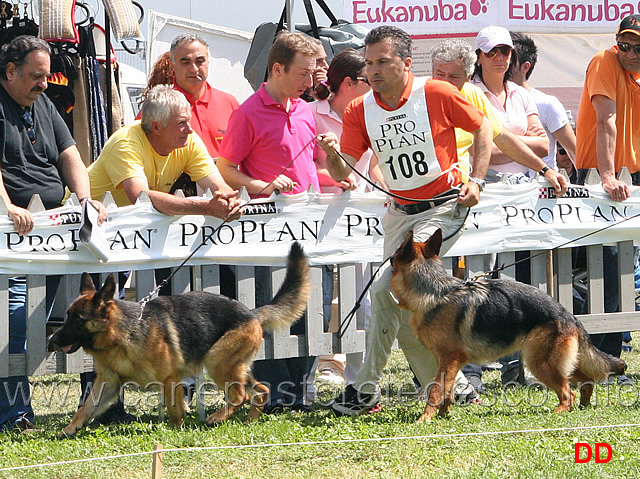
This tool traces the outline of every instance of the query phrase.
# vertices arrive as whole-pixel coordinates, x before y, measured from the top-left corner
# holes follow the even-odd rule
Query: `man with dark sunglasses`
[[[640,184],[640,14],[625,16],[616,33],[616,44],[609,49],[598,52],[588,65],[577,119],[577,153],[578,183],[583,184],[589,168],[596,168],[600,175],[603,187],[613,200],[623,202],[632,195],[628,185],[615,177],[622,167],[628,168],[635,186]],[[603,247],[604,275],[604,312],[616,312],[619,308],[619,288],[616,247]],[[619,357],[621,352],[622,332],[593,335],[592,339],[595,345],[605,352]]]
[[[27,209],[32,196],[38,193],[46,209],[61,207],[65,185],[80,198],[90,201],[99,209],[101,221],[107,217],[101,202],[91,200],[89,181],[86,170],[75,143],[65,123],[50,100],[44,95],[50,70],[50,48],[46,42],[35,37],[23,35],[4,45],[0,53],[0,125],[2,130],[0,148],[1,161],[0,194],[6,205],[16,233],[22,236],[29,234],[34,226],[33,217]],[[0,431],[15,427],[25,431],[31,430],[34,417],[29,398],[29,383],[26,375],[0,378]],[[9,277],[9,353],[26,353],[26,278],[22,276]],[[47,298],[52,297],[57,282],[48,277]]]
[[[616,45],[607,50],[599,51],[588,65],[577,121],[577,168],[583,170],[578,176],[583,179],[588,168],[597,168],[602,180],[603,187],[614,201],[623,201],[629,197],[630,191],[627,185],[616,179],[616,173],[623,167],[627,167],[634,177],[634,185],[640,179],[640,81],[640,13],[623,18],[616,34]]]

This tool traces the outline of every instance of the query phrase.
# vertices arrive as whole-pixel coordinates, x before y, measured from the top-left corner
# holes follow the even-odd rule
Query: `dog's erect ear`
[[[425,245],[425,256],[438,256],[440,252],[443,240],[442,231],[439,227],[427,241]]]
[[[94,301],[105,303],[112,300],[114,297],[116,285],[115,280],[114,274],[112,272],[105,281],[103,286],[97,291],[94,297]]]
[[[88,273],[84,272],[82,275],[81,279],[80,294],[82,295],[90,293],[95,292],[95,287],[91,277]]]
[[[409,263],[415,256],[414,242],[413,235],[413,231],[411,230],[405,234],[405,237],[402,243],[396,251],[393,256],[394,262],[401,263],[399,262]]]

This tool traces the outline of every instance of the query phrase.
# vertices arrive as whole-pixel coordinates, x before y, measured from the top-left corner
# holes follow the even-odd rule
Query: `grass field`
[[[133,390],[125,392],[126,403],[139,402],[138,407],[128,409],[139,416],[139,421],[130,425],[87,428],[72,440],[56,441],[53,436],[71,419],[80,390],[78,376],[53,376],[36,378],[33,390],[38,431],[29,435],[14,433],[0,434],[0,478],[151,478],[152,455],[140,455],[9,471],[4,468],[149,452],[159,443],[166,449],[188,449],[184,451],[164,451],[162,478],[407,478],[430,477],[455,478],[586,478],[640,478],[638,454],[640,443],[640,386],[598,386],[593,407],[559,415],[552,414],[558,398],[541,390],[518,388],[505,393],[498,387],[499,375],[495,372],[486,372],[484,378],[491,387],[483,405],[453,406],[450,415],[427,424],[415,424],[425,404],[412,396],[411,377],[402,353],[394,352],[383,381],[385,392],[382,412],[356,418],[337,417],[326,409],[304,414],[289,413],[267,416],[248,426],[242,424],[246,411],[224,424],[211,429],[200,422],[195,412],[190,414],[181,430],[172,430],[159,420],[152,393]],[[574,464],[574,442],[608,443],[614,453],[609,463]],[[629,364],[629,376],[640,382],[640,352],[627,352],[623,357]],[[222,400],[218,393],[207,396],[207,412]],[[45,404],[58,384],[57,404]],[[331,397],[332,391],[320,390],[320,399]],[[69,396],[63,401],[68,386]]]

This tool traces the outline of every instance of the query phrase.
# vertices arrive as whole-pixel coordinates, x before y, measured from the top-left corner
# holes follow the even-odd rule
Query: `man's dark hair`
[[[412,45],[412,41],[410,35],[398,27],[385,25],[373,29],[367,34],[364,41],[365,45],[365,48],[370,45],[375,44],[388,39],[392,41],[394,45],[394,50],[395,54],[402,58],[409,58],[413,55],[411,51]]]
[[[174,38],[170,46],[170,50],[171,60],[175,63],[176,59],[174,54],[177,47],[182,44],[186,44],[188,45],[194,42],[200,43],[208,49],[208,43],[204,38],[199,35],[192,33],[183,33]]]
[[[510,32],[519,64],[521,65],[526,62],[530,63],[530,67],[525,76],[525,79],[528,80],[534,69],[537,59],[537,52],[538,50],[532,38],[522,33],[514,32]]]
[[[6,72],[8,64],[13,63],[20,73],[26,61],[27,56],[34,51],[41,51],[45,52],[50,56],[51,50],[47,42],[39,38],[28,35],[22,35],[15,38],[8,43],[2,46],[0,53],[0,78],[7,79]]]

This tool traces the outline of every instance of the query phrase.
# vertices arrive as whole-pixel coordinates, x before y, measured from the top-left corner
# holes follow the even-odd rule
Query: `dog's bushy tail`
[[[626,363],[621,359],[606,353],[596,348],[593,344],[586,330],[580,327],[579,344],[579,366],[583,373],[590,377],[595,381],[602,381],[611,373],[618,375],[623,374],[627,367]]]
[[[286,276],[283,283],[277,293],[268,305],[256,309],[258,319],[264,328],[270,330],[288,328],[303,315],[311,290],[311,284],[309,266],[306,256],[300,243],[293,242],[289,252]]]

